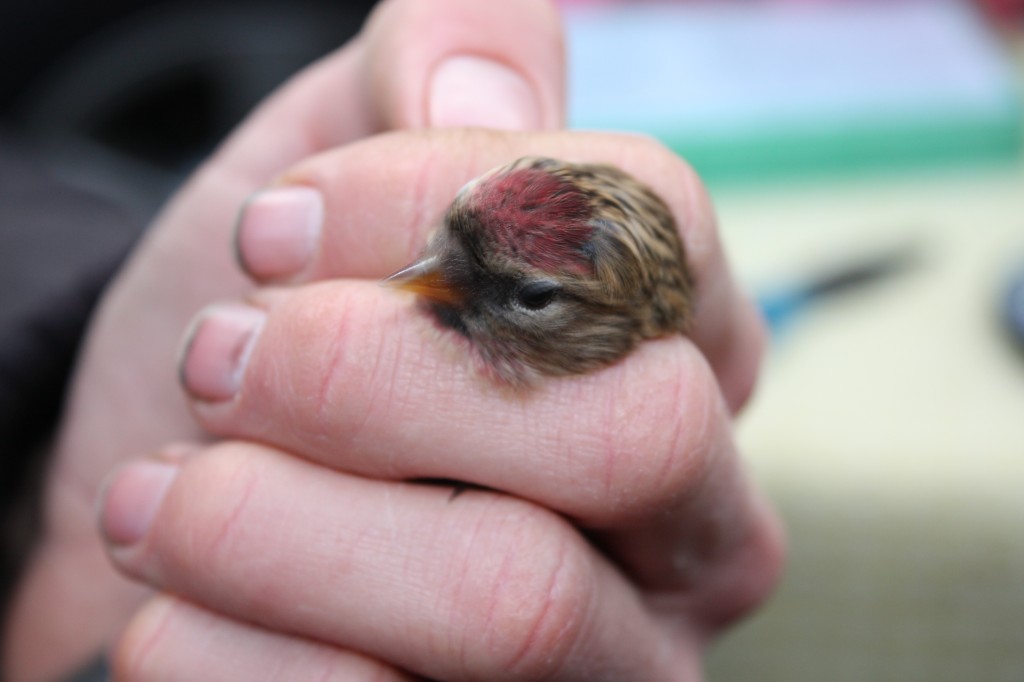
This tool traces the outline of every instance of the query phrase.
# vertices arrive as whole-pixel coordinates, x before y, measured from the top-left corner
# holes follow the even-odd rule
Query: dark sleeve
[[[73,362],[91,312],[105,286],[138,235],[140,221],[110,202],[68,186],[42,170],[0,137],[0,525],[0,605],[5,613],[11,590],[38,528],[38,505],[46,449],[61,406]]]

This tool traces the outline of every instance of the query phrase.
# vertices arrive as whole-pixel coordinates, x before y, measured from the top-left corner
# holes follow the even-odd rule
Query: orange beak
[[[453,305],[460,303],[463,299],[463,294],[446,281],[437,256],[428,256],[409,265],[385,279],[385,283],[400,289],[412,292],[433,301]]]

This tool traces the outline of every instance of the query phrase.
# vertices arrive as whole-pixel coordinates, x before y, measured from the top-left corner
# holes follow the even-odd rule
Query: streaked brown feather
[[[469,337],[488,370],[507,383],[530,384],[541,375],[565,375],[591,371],[616,361],[644,339],[687,331],[692,323],[694,286],[677,226],[668,207],[651,189],[616,167],[594,164],[576,164],[544,157],[525,157],[489,172],[460,192],[447,213],[443,228],[428,247],[427,254],[440,255],[446,279],[467,298],[462,306],[432,305],[439,318]],[[514,301],[519,286],[534,281],[553,281],[562,287],[556,300],[540,311],[526,311]]]

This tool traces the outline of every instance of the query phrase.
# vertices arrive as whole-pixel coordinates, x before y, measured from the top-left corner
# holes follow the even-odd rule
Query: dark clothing
[[[247,112],[274,87],[304,65],[344,43],[360,27],[373,1],[300,0],[260,2],[125,0],[98,3],[75,0],[5,0],[0,8],[0,461],[0,606],[5,612],[21,566],[38,532],[39,495],[49,441],[59,415],[71,370],[94,305],[139,234],[171,192]]]
[[[6,599],[22,560],[37,529],[35,510],[43,463],[37,455],[46,445],[61,408],[65,385],[90,314],[104,286],[136,238],[142,220],[110,202],[63,184],[11,148],[0,146],[0,356],[0,516],[0,584]]]

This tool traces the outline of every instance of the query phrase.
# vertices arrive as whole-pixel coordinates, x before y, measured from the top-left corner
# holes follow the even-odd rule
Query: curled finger
[[[615,165],[651,188],[667,205],[684,245],[686,261],[695,283],[692,305],[695,314],[690,335],[713,366],[729,408],[735,411],[745,402],[753,387],[765,337],[759,315],[732,276],[719,241],[714,213],[701,182],[687,164],[654,141],[634,136],[587,133],[500,134],[486,131],[440,131],[431,133],[398,133],[379,137],[308,159],[280,176],[276,182],[250,199],[239,212],[234,247],[244,268],[259,281],[298,283],[341,277],[382,278],[403,267],[420,253],[429,235],[438,230],[446,211],[463,185],[492,168],[524,156],[549,156],[571,161]]]
[[[122,634],[112,656],[113,677],[122,682],[175,682],[185,680],[201,680],[205,682],[278,682],[282,680],[319,680],[325,682],[354,682],[358,680],[373,680],[377,682],[411,682],[413,678],[397,669],[364,656],[287,634],[276,633],[213,613],[169,595],[161,595],[152,599],[137,612]]]
[[[697,664],[693,642],[658,626],[636,592],[562,519],[533,505],[487,491],[467,491],[453,500],[446,487],[374,481],[336,473],[268,449],[242,443],[224,443],[181,461],[142,461],[120,471],[111,482],[103,504],[102,521],[113,561],[126,573],[238,621],[363,654],[431,678],[509,680],[636,679],[669,680]]]
[[[458,339],[447,339],[402,296],[371,282],[331,281],[296,288],[266,291],[253,299],[258,305],[227,304],[210,308],[199,318],[183,359],[182,374],[197,416],[215,434],[270,443],[336,470],[387,480],[454,479],[504,491],[561,513],[601,534],[605,545],[642,586],[688,594],[729,592],[733,597],[720,603],[732,615],[746,611],[766,595],[778,574],[780,549],[778,531],[744,474],[733,443],[728,412],[706,360],[692,343],[680,338],[645,343],[625,362],[594,374],[545,382],[525,395],[511,394],[480,376]]]

